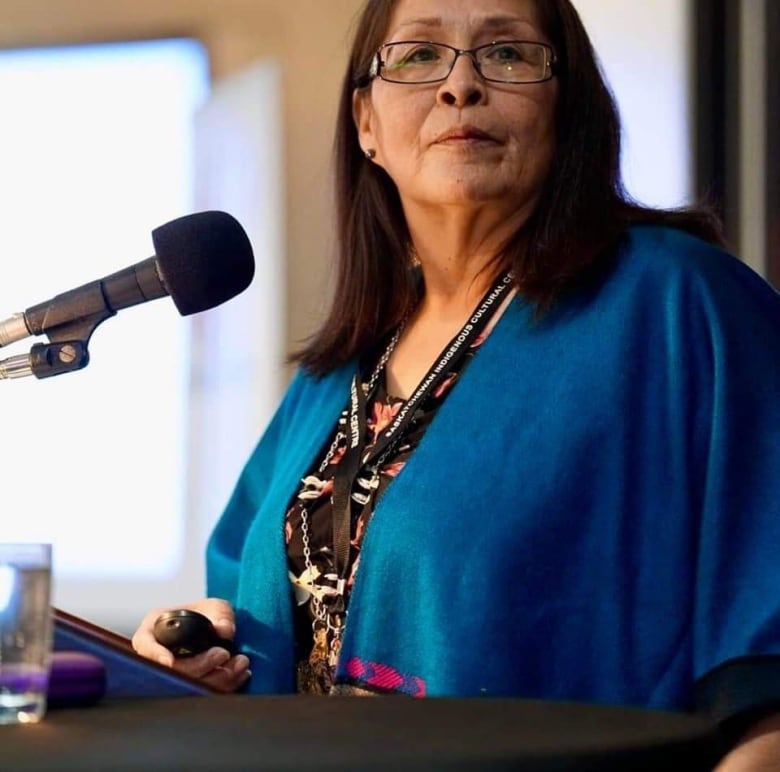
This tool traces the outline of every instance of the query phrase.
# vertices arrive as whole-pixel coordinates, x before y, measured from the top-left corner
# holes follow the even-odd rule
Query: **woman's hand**
[[[769,772],[780,769],[780,713],[775,713],[757,722],[751,727],[733,749],[724,757],[716,768],[714,772]]]
[[[210,686],[222,692],[234,692],[247,681],[251,674],[248,668],[249,660],[245,655],[239,654],[233,657],[223,648],[215,647],[194,656],[186,658],[175,658],[170,651],[157,642],[153,634],[154,623],[161,614],[172,609],[160,608],[151,611],[145,616],[132,638],[133,648],[139,655],[169,667],[188,676],[200,679]],[[235,633],[235,616],[232,608],[228,602],[217,598],[206,598],[196,602],[175,607],[197,611],[209,618],[220,637],[233,640]]]

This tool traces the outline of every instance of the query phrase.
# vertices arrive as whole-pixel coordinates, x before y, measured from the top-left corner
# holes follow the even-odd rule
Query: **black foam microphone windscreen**
[[[186,315],[197,313],[214,307],[239,294],[252,282],[255,268],[251,244],[245,231],[235,218],[222,211],[205,211],[175,219],[153,230],[152,237],[159,270],[166,288],[180,313]]]

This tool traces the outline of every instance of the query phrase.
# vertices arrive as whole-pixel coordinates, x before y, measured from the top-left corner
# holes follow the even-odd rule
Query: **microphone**
[[[63,293],[0,322],[0,347],[31,336],[46,334],[53,343],[64,343],[53,355],[60,360],[59,365],[52,365],[52,351],[33,351],[30,357],[14,357],[0,362],[0,379],[32,374],[43,377],[85,366],[88,360],[86,345],[96,326],[122,309],[169,295],[181,315],[185,316],[210,309],[234,297],[247,288],[253,279],[255,267],[251,243],[242,226],[228,213],[217,211],[207,211],[180,217],[151,231],[156,255],[98,280]],[[56,371],[46,372],[47,367],[54,367]]]

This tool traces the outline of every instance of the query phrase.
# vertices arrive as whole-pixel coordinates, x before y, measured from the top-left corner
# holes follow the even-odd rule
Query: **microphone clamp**
[[[86,342],[79,340],[71,340],[46,344],[40,343],[33,346],[28,355],[19,355],[0,361],[0,379],[13,379],[33,375],[40,379],[78,370],[83,368],[89,363],[89,355]]]

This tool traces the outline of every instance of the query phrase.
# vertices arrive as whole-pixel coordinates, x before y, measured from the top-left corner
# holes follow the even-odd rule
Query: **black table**
[[[111,698],[91,707],[51,710],[39,725],[0,726],[0,768],[11,770],[80,770],[221,770],[484,769],[631,771],[672,769],[711,770],[720,752],[714,726],[703,719],[687,715],[591,705],[503,699],[434,699],[285,696],[263,697],[232,695],[146,699]]]

